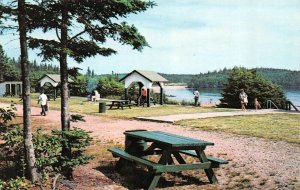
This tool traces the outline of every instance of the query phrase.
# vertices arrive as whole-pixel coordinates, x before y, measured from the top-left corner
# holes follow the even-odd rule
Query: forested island
[[[170,83],[186,83],[189,88],[223,88],[229,76],[233,71],[235,69],[240,69],[236,67],[237,68],[229,69],[225,68],[222,70],[210,72],[197,74],[198,75],[178,74],[167,74],[159,73],[164,77],[169,80]],[[284,88],[295,88],[300,87],[300,71],[294,71],[283,69],[261,68],[255,68],[250,70],[254,70],[261,76],[275,84],[282,86]]]

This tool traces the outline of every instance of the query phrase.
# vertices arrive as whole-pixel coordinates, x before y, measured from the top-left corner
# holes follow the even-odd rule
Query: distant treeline
[[[193,88],[223,88],[225,83],[226,83],[229,76],[234,70],[239,68],[228,69],[224,68],[223,70],[197,74],[198,75],[178,74],[165,74],[159,73],[164,77],[169,80],[170,83],[186,83],[188,87]],[[265,79],[272,81],[272,82],[285,88],[294,87],[300,87],[300,71],[294,71],[282,69],[260,68],[250,69],[255,70],[258,74],[262,75]]]

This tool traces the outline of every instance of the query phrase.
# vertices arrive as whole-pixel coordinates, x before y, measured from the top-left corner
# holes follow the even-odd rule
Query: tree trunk
[[[67,22],[68,24],[68,17],[67,0],[65,0],[61,3],[63,3],[62,8],[62,12],[61,33],[61,45],[60,60],[61,90],[61,126],[63,131],[69,130],[70,128],[69,104],[68,99],[69,99],[68,80],[68,74],[67,59],[67,55],[66,48],[67,50],[68,30]]]
[[[23,96],[22,94],[23,102],[23,111],[24,137],[25,156],[26,162],[27,172],[28,176],[32,182],[36,182],[39,180],[36,166],[35,165],[36,160],[34,150],[32,139],[31,116],[31,104],[30,89],[29,68],[28,57],[27,46],[26,27],[26,23],[25,0],[18,0],[18,17],[19,29],[20,41],[21,57],[21,61],[23,89]]]
[[[62,131],[66,131],[70,130],[70,122],[69,107],[69,103],[68,99],[69,99],[68,81],[68,77],[67,56],[67,52],[66,52],[68,40],[68,25],[67,27],[68,19],[68,7],[67,9],[68,0],[64,0],[62,5],[62,12],[61,33],[61,46],[60,59],[61,91],[61,123]],[[71,159],[71,149],[63,145],[62,150],[62,156]],[[69,169],[71,168],[65,168],[67,169],[63,169],[67,178],[72,178],[72,170]],[[65,138],[64,135],[63,138]]]

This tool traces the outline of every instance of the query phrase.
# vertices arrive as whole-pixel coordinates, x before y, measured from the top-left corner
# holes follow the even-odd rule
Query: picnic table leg
[[[204,169],[207,176],[211,184],[212,183],[216,183],[218,182],[216,177],[212,168],[211,167],[208,169]],[[204,152],[204,150],[196,149],[198,150],[195,150],[201,162],[208,162],[208,160]]]
[[[181,164],[186,164],[185,160],[183,159],[181,155],[177,152],[173,152],[173,154],[178,162]]]
[[[162,173],[155,173],[154,175],[153,173],[153,178],[148,188],[148,190],[151,190],[155,189],[155,188],[158,183]],[[164,150],[160,159],[158,163],[164,165],[166,165],[169,160],[169,159],[171,155],[169,150]]]
[[[115,170],[117,171],[121,171],[121,170],[124,166],[125,165],[127,164],[125,159],[121,158],[117,161],[117,162],[115,166]]]
[[[161,176],[161,173],[155,173],[154,175],[153,173],[153,178],[148,188],[148,190],[154,190],[156,186],[157,185],[159,180]]]
[[[114,102],[111,103],[113,104],[111,104],[109,109],[112,109],[113,105],[114,107]]]

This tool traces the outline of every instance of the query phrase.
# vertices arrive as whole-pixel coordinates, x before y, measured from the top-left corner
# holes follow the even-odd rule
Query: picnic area
[[[253,189],[280,188],[293,189],[299,187],[299,155],[300,151],[299,138],[299,114],[294,112],[280,112],[253,114],[234,115],[240,110],[219,108],[201,108],[197,107],[168,105],[147,107],[140,107],[132,106],[131,108],[106,110],[106,113],[99,113],[99,102],[88,101],[83,97],[70,97],[70,109],[72,114],[77,113],[84,115],[86,122],[71,123],[73,127],[78,127],[90,131],[93,138],[92,145],[88,147],[87,153],[96,156],[88,165],[77,167],[74,172],[74,181],[70,184],[63,181],[57,182],[62,187],[72,187],[76,189],[138,189],[148,187],[152,175],[145,170],[145,163],[141,164],[138,168],[128,167],[121,169],[117,172],[116,166],[120,157],[129,157],[123,153],[126,149],[126,139],[130,131],[138,130],[155,131],[172,134],[172,138],[179,138],[175,135],[190,138],[193,143],[206,142],[205,155],[206,159],[213,158],[227,162],[212,168],[218,183],[209,183],[213,179],[208,177],[205,171],[208,166],[198,164],[197,152],[188,151],[183,149],[194,149],[190,147],[181,149],[172,150],[172,160],[159,162],[159,157],[153,156],[156,154],[160,155],[164,149],[160,149],[165,142],[155,140],[156,147],[145,156],[150,155],[150,162],[161,163],[175,162],[192,164],[184,168],[164,168],[157,165],[150,166],[160,174],[159,180],[153,182],[157,189]],[[32,103],[33,129],[43,126],[44,130],[49,131],[59,129],[60,115],[59,107],[60,98],[55,101],[49,101],[50,109],[48,117],[41,117],[39,113],[40,109],[34,100]],[[137,117],[172,115],[176,116],[190,114],[211,114],[215,113],[216,117],[187,119],[171,122],[144,121],[135,119]],[[12,100],[18,102],[19,98],[9,97],[1,97],[0,101],[8,103]],[[22,106],[17,104],[18,116],[22,116]],[[232,112],[232,116],[217,116],[221,113],[227,114]],[[139,156],[135,156],[134,160],[138,160]],[[147,142],[153,141],[146,137]],[[179,157],[176,151],[181,152]],[[17,116],[17,120],[22,119]],[[167,140],[164,136],[163,141]]]

